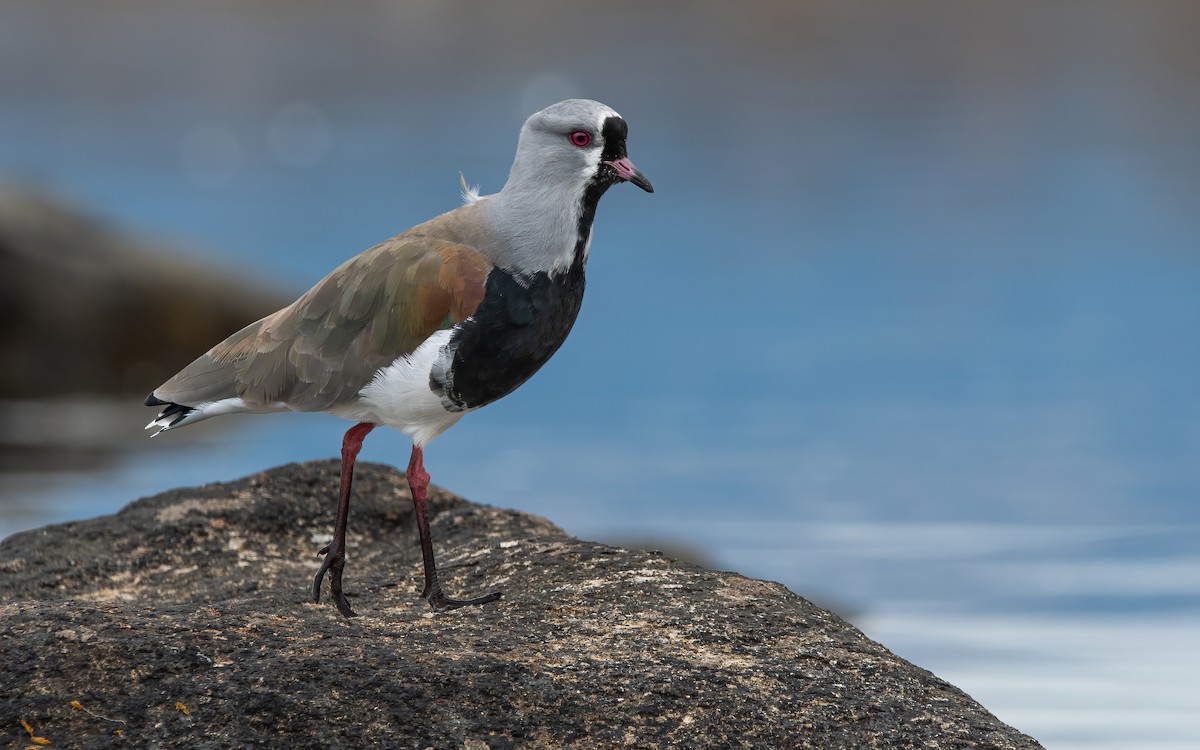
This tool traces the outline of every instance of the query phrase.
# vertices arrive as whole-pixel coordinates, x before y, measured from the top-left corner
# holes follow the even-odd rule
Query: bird
[[[563,344],[580,312],[596,208],[601,196],[613,185],[628,182],[651,194],[654,187],[627,156],[628,122],[611,107],[590,99],[567,99],[532,114],[523,122],[508,179],[498,192],[482,196],[461,177],[463,204],[374,246],[345,261],[293,303],[233,333],[151,392],[144,404],[162,409],[147,426],[154,436],[210,418],[233,413],[326,412],[353,422],[342,439],[340,485],[331,542],[317,552],[323,559],[312,583],[312,599],[319,604],[324,578],[328,573],[331,597],[343,617],[355,616],[343,589],[349,509],[355,460],[368,433],[381,424],[399,430],[413,441],[406,476],[411,492],[424,567],[423,597],[436,612],[497,601],[501,591],[459,600],[446,595],[439,580],[427,515],[428,472],[424,468],[424,448],[467,414],[510,394],[535,374]]]

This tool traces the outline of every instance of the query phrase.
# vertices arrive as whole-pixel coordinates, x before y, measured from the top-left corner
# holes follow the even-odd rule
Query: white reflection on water
[[[1066,614],[1043,617],[1026,617],[1007,615],[930,617],[907,614],[874,613],[859,623],[865,633],[899,654],[967,691],[1004,721],[1032,735],[1054,750],[1194,750],[1200,741],[1196,718],[1200,713],[1200,687],[1196,679],[1200,650],[1196,633],[1200,620],[1195,616],[1082,616]]]

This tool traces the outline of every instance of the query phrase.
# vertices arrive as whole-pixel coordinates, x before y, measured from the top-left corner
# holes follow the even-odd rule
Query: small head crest
[[[460,185],[461,197],[465,205],[469,205],[477,202],[480,198],[479,189],[479,185],[468,185],[462,172],[460,172]]]

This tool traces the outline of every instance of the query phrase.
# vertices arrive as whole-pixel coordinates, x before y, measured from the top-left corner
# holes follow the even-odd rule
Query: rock
[[[0,369],[0,399],[37,398],[77,393],[134,395],[141,397],[214,344],[253,321],[289,303],[292,299],[248,283],[228,271],[217,270],[168,251],[168,243],[120,230],[88,215],[64,202],[30,190],[0,185],[0,332],[0,351],[5,351],[5,366]]]
[[[505,590],[496,604],[435,615],[419,597],[420,561],[404,475],[390,468],[360,463],[351,512],[346,584],[359,618],[344,620],[329,601],[314,605],[307,596],[319,549],[330,538],[338,475],[336,461],[283,466],[233,483],[178,490],[137,501],[116,515],[17,534],[0,544],[1,639],[0,710],[11,747],[28,745],[31,731],[61,747],[227,748],[231,747],[544,748],[1038,748],[1038,743],[1002,723],[960,690],[897,657],[839,618],[775,584],[680,563],[656,554],[574,540],[542,518],[471,504],[442,490],[431,490],[432,532],[449,595]]]

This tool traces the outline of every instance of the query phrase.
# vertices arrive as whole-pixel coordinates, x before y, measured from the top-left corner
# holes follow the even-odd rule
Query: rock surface
[[[844,621],[776,584],[677,563],[657,553],[630,551],[574,540],[542,518],[471,504],[439,489],[431,492],[435,544],[450,596],[504,589],[499,603],[436,615],[419,598],[420,562],[404,475],[386,467],[360,463],[354,490],[345,586],[360,617],[346,621],[327,600],[314,605],[307,596],[319,549],[330,537],[339,466],[333,461],[286,466],[232,483],[177,490],[135,502],[117,515],[17,534],[1,543],[0,714],[9,748],[30,745],[29,730],[61,747],[218,748],[242,747],[525,748],[1037,748],[1039,743],[1005,725],[959,690],[890,653]]]

